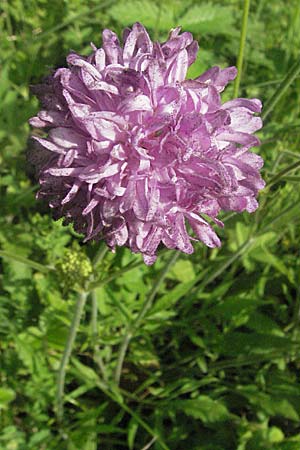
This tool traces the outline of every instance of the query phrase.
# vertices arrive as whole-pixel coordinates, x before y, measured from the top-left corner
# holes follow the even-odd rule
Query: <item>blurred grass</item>
[[[46,267],[58,267],[67,249],[79,259],[86,255],[93,257],[96,245],[82,245],[71,229],[51,220],[48,209],[34,198],[36,187],[26,173],[25,152],[30,131],[27,121],[38,109],[37,101],[30,94],[30,86],[64,62],[69,49],[88,54],[90,41],[100,46],[102,29],[109,27],[120,33],[123,27],[140,19],[156,39],[165,40],[170,27],[178,25],[194,33],[200,44],[199,57],[188,74],[192,78],[212,65],[235,65],[238,54],[243,2],[237,0],[217,2],[167,0],[163,3],[148,0],[104,2],[90,1],[3,0],[0,7],[0,144],[0,204],[1,208],[0,227],[0,381],[0,450],[96,450],[141,449],[150,444],[152,449],[231,450],[300,450],[300,379],[299,347],[300,343],[299,180],[300,82],[298,76],[272,109],[260,134],[263,144],[257,151],[265,158],[264,178],[273,182],[261,194],[261,207],[255,215],[227,215],[222,235],[223,247],[219,250],[209,250],[198,244],[192,257],[181,255],[161,286],[153,306],[147,313],[132,339],[123,369],[120,389],[111,381],[116,367],[117,349],[131,320],[135,320],[146,296],[168,257],[167,251],[152,268],[146,267],[126,249],[120,249],[115,256],[108,253],[96,271],[93,300],[89,298],[67,374],[65,417],[63,423],[57,424],[54,413],[56,375],[70,324],[76,295],[69,283],[81,273],[49,271]],[[261,98],[265,104],[299,58],[300,38],[300,2],[252,0],[250,11],[240,95]],[[231,85],[223,98],[230,98],[234,92]],[[97,303],[97,329],[92,319]],[[107,381],[102,380],[103,364]]]

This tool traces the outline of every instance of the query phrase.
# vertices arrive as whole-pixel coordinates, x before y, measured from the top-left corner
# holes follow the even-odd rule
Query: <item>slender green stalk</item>
[[[149,443],[144,446],[141,450],[146,450],[150,449],[157,439],[157,437],[153,437]]]
[[[117,361],[114,378],[117,385],[119,384],[123,365],[127,350],[130,342],[136,331],[143,320],[148,311],[151,307],[154,299],[157,293],[160,288],[163,281],[171,268],[177,259],[180,253],[179,251],[174,252],[164,268],[155,282],[151,290],[147,296],[143,305],[139,313],[133,323],[129,325],[121,343],[118,356]]]
[[[97,328],[98,314],[98,307],[97,296],[95,291],[94,289],[91,293],[92,306],[91,321],[91,326],[92,338],[94,342],[97,338],[98,332]]]
[[[49,266],[38,263],[15,253],[11,253],[7,251],[1,250],[0,251],[0,257],[10,259],[17,262],[21,263],[38,271],[44,273],[49,273],[49,271],[54,270],[55,270],[54,267]]]
[[[234,254],[234,255],[226,260],[223,264],[201,283],[197,288],[202,289],[210,284],[223,273],[225,272],[228,267],[229,267],[247,251],[253,243],[255,239],[256,238],[250,238],[242,244]]]
[[[121,275],[137,267],[144,265],[144,261],[139,261],[134,263],[130,263],[126,266],[118,271],[113,273],[102,280],[96,281],[91,282],[89,286],[89,290],[91,290],[98,287],[102,287],[104,285],[109,283],[109,282],[119,278]]]
[[[295,211],[295,215],[297,215],[297,213],[299,205],[299,201],[298,200],[294,202],[280,213],[277,214],[271,221],[267,223],[259,233],[257,236],[258,236],[269,230],[272,225],[277,222],[281,220],[285,215],[294,210]]]
[[[289,358],[293,356],[286,352],[280,352],[277,348],[277,350],[264,355],[247,355],[247,358],[243,358],[242,360],[232,360],[212,362],[209,366],[209,369],[214,370],[221,370],[229,368],[235,368],[249,365],[258,364],[264,362],[270,361],[275,358],[275,359],[280,358]],[[297,350],[296,346],[293,350]]]
[[[240,39],[240,44],[238,57],[237,62],[237,68],[238,72],[234,85],[234,98],[239,96],[238,95],[242,70],[244,55],[245,43],[246,45],[247,28],[248,20],[250,4],[250,0],[244,0],[243,16],[242,21],[242,25]]]
[[[128,406],[118,394],[112,391],[107,389],[102,383],[97,383],[97,386],[110,398],[115,402],[125,411],[133,417],[138,424],[148,432],[151,436],[155,437],[158,443],[159,443],[163,450],[170,450],[170,449],[165,443],[159,435],[133,410]]]
[[[92,265],[93,263],[93,267],[95,267],[103,260],[105,256],[108,251],[108,248],[104,242],[101,242],[100,246],[99,244],[99,248],[94,257],[93,260]]]
[[[131,262],[127,265],[118,271],[113,273],[105,278],[101,280],[95,281],[91,281],[88,287],[89,291],[95,288],[100,287],[109,283],[109,282],[119,278],[123,274],[136,268],[144,265],[145,264],[143,260],[142,260],[135,262]],[[165,249],[160,251],[158,255],[158,257],[160,257],[164,254],[169,251],[167,248]]]
[[[107,376],[104,362],[103,361],[98,344],[97,345],[98,331],[97,327],[98,319],[98,307],[97,296],[95,291],[94,289],[91,293],[92,305],[91,324],[92,338],[92,342],[94,357],[94,359],[100,370],[104,381],[107,381]]]
[[[13,35],[13,28],[11,20],[8,2],[7,0],[4,0],[2,6],[2,7],[4,11],[3,17],[7,20],[5,20],[8,33],[7,39],[8,39],[14,50],[16,46],[15,45],[14,38],[16,38],[17,37]]]
[[[91,321],[92,343],[94,359],[99,368],[102,375],[104,381],[107,381],[107,377],[105,365],[102,358],[98,344],[97,345],[98,331],[97,327],[98,321],[98,304],[96,290],[92,288],[91,293],[92,306]],[[105,256],[109,249],[103,241],[99,246],[99,248],[95,255],[93,259],[93,267],[95,268],[103,260]],[[94,277],[91,278],[94,279]]]
[[[52,35],[63,29],[69,25],[76,22],[76,20],[81,19],[81,20],[92,15],[93,14],[104,9],[108,6],[111,7],[117,0],[110,0],[102,2],[91,8],[87,8],[86,11],[79,10],[80,12],[70,15],[67,19],[51,28],[33,37],[31,41],[35,41],[43,39],[49,35]]]
[[[39,185],[33,185],[35,186],[30,186],[29,188],[22,191],[22,193],[21,193],[10,200],[10,206],[13,205],[17,204],[22,200],[28,195],[31,194],[39,189]],[[18,86],[16,86],[16,90],[21,94],[20,90],[18,90]]]
[[[66,371],[70,358],[74,342],[77,334],[78,328],[83,311],[86,302],[87,296],[87,292],[80,292],[76,303],[73,317],[70,328],[62,359],[60,365],[57,378],[57,385],[56,404],[57,410],[56,412],[58,420],[61,421],[63,417],[64,391]]]
[[[271,98],[266,102],[262,115],[262,119],[265,120],[275,107],[279,101],[287,91],[288,89],[300,72],[300,60],[297,60],[288,72],[286,76],[275,91]]]
[[[296,162],[290,165],[283,169],[270,179],[268,183],[267,188],[269,188],[279,181],[280,181],[280,179],[300,166],[300,161],[296,161]]]

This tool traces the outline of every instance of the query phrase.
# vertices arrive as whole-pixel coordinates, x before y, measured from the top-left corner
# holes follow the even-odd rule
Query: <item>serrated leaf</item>
[[[173,402],[173,405],[176,410],[180,410],[187,415],[200,420],[205,423],[211,423],[224,421],[230,417],[230,414],[226,406],[220,401],[211,399],[210,397],[203,395],[195,399],[187,400],[180,400]]]
[[[120,1],[108,10],[108,14],[115,20],[124,26],[130,26],[138,20],[140,22],[146,27],[153,29],[159,28],[161,30],[168,31],[174,27],[175,20],[172,13],[167,6],[163,2],[159,6],[152,1],[142,0],[140,1],[134,0],[129,2],[125,1]]]
[[[288,419],[297,421],[299,420],[299,416],[297,412],[291,403],[287,399],[274,395],[270,395],[264,392],[260,392],[256,386],[252,385],[246,386],[238,386],[237,389],[238,391],[248,398],[249,402],[265,411],[268,414],[272,416],[279,416],[284,417]]]
[[[194,6],[189,9],[184,16],[179,19],[180,25],[189,31],[197,33],[205,33],[213,35],[221,34],[236,35],[236,29],[234,25],[234,13],[231,7],[210,3],[202,3],[204,4]]]

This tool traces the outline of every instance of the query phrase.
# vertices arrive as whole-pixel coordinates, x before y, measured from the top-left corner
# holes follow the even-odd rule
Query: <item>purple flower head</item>
[[[228,83],[236,77],[236,67],[223,68],[213,67],[194,80],[186,80],[187,69],[195,60],[199,45],[188,32],[180,33],[180,28],[172,29],[167,41],[161,44],[150,40],[148,33],[139,22],[130,29],[125,29],[122,48],[115,33],[104,29],[102,49],[92,45],[93,52],[88,58],[72,53],[67,58],[69,67],[59,69],[41,85],[34,87],[43,108],[30,122],[32,126],[49,130],[47,138],[36,137],[41,155],[37,166],[41,186],[38,196],[45,199],[54,210],[56,217],[64,217],[66,222],[72,222],[76,230],[86,236],[85,240],[104,239],[111,249],[125,245],[135,253],[142,253],[146,264],[155,262],[157,246],[161,243],[171,249],[178,249],[189,254],[193,252],[192,240],[199,240],[209,247],[220,246],[220,240],[205,218],[209,218],[219,225],[224,225],[216,218],[220,210],[244,211],[253,212],[258,206],[255,196],[265,185],[258,172],[263,164],[262,158],[248,150],[260,141],[252,134],[262,126],[262,120],[255,115],[261,111],[261,102],[257,99],[238,98],[222,104],[220,94]]]

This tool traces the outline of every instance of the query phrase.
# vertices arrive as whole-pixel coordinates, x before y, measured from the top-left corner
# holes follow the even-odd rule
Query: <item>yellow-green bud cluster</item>
[[[92,272],[92,266],[89,258],[82,252],[80,248],[65,249],[64,255],[58,262],[56,265],[57,273],[59,277],[61,282],[66,289],[77,289],[83,287],[85,283],[89,278]]]

